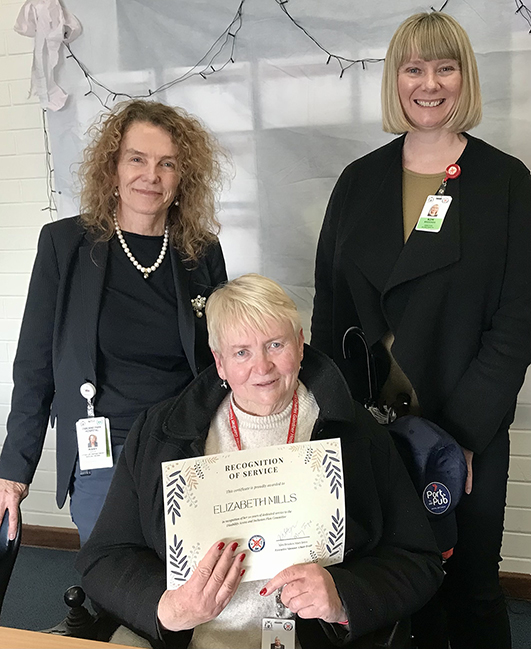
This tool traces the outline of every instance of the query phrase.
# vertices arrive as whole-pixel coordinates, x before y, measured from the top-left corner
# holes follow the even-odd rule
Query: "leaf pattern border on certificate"
[[[178,469],[167,476],[168,483],[166,483],[167,493],[166,499],[167,501],[167,514],[171,516],[173,525],[175,525],[176,517],[181,517],[181,508],[182,502],[185,496],[185,489],[187,484],[181,470]]]
[[[181,507],[184,500],[191,508],[198,508],[197,496],[192,492],[198,488],[199,480],[205,479],[205,473],[213,465],[218,462],[219,457],[215,456],[209,456],[199,459],[194,459],[192,463],[186,463],[181,469],[171,470],[175,465],[170,465],[167,469],[166,485],[167,493],[166,499],[167,509],[167,514],[171,516],[173,526],[177,518],[181,518]]]
[[[183,545],[182,538],[180,541],[175,533],[172,542],[174,543],[169,545],[168,559],[170,568],[170,573],[176,582],[185,582],[193,568],[189,566],[189,562],[187,554],[183,552]]]
[[[317,522],[316,527],[316,532],[319,539],[316,543],[313,549],[310,550],[311,562],[318,563],[327,559],[328,555],[326,547],[327,531],[326,526],[325,526]]]
[[[208,471],[211,466],[215,464],[219,461],[219,455],[213,455],[209,456],[206,456],[196,459],[191,468],[195,475],[197,479],[203,480],[205,477],[205,472]]]
[[[293,445],[290,450],[301,457],[305,465],[309,465],[315,476],[313,486],[316,491],[321,488],[325,480],[329,480],[330,493],[335,495],[338,501],[343,488],[342,475],[342,468],[339,451],[329,447],[332,445],[328,443],[316,445],[311,448],[304,448],[303,445]]]
[[[337,451],[330,449],[325,449],[325,453],[322,462],[326,475],[330,482],[330,494],[335,493],[336,499],[339,499],[343,486],[341,477],[341,463]]]
[[[331,514],[331,521],[332,529],[328,533],[328,540],[326,546],[330,559],[340,553],[342,543],[342,539],[344,535],[344,518],[341,516],[338,508],[335,515]]]

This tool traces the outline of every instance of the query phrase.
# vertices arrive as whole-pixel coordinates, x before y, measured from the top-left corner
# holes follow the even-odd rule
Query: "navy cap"
[[[461,448],[452,436],[432,422],[421,417],[408,415],[397,419],[386,426],[390,433],[421,499],[441,552],[446,552],[453,548],[457,541],[457,528],[454,510],[464,492],[467,473],[467,465]]]

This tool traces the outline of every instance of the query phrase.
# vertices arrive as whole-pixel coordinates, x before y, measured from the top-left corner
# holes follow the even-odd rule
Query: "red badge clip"
[[[459,165],[455,164],[450,164],[446,169],[446,174],[445,181],[449,179],[454,179],[460,176],[461,172]]]

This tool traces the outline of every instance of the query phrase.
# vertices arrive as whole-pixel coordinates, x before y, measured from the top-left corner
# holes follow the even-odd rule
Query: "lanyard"
[[[299,410],[299,398],[295,389],[293,396],[292,405],[292,409],[287,440],[287,444],[290,444],[294,442],[297,423]],[[229,421],[231,430],[238,450],[242,450],[238,422],[233,409],[232,403],[229,404]]]
[[[94,407],[94,398],[96,393],[96,389],[94,385],[90,382],[86,382],[80,386],[80,392],[83,397],[87,400],[87,417],[91,418],[95,416]]]
[[[435,195],[444,195],[446,188],[448,180],[457,178],[461,173],[460,167],[456,164],[452,164],[447,167],[445,171],[446,173],[445,177]]]

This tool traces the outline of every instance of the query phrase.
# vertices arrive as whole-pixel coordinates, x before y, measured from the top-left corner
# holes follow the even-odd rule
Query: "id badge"
[[[418,231],[438,233],[441,229],[447,212],[452,200],[452,196],[442,195],[429,195],[427,198],[415,228]]]
[[[295,619],[269,618],[262,618],[262,638],[261,649],[295,649]]]
[[[80,468],[82,471],[103,468],[109,468],[113,466],[113,462],[109,420],[104,417],[89,417],[81,419],[76,422],[76,427]]]

